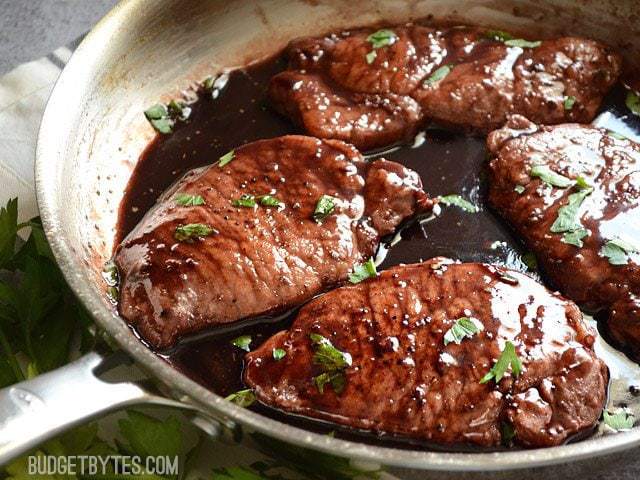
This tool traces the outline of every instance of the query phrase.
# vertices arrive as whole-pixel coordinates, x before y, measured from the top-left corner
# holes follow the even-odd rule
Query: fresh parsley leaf
[[[638,246],[634,245],[629,242],[617,238],[607,241],[600,250],[600,254],[608,259],[611,265],[624,265],[628,264],[628,255],[635,253],[640,253],[640,249]]]
[[[144,113],[148,120],[157,120],[168,116],[168,110],[164,105],[160,104],[156,104],[148,109]]]
[[[628,140],[628,138],[627,137],[619,133],[615,132],[611,130],[608,130],[607,132],[609,136],[610,136],[618,140],[623,140],[621,141]]]
[[[635,115],[640,115],[640,96],[632,91],[628,91],[625,102],[630,111]]]
[[[526,189],[524,186],[520,185],[517,185],[514,187],[514,191],[519,194],[523,194]]]
[[[144,113],[146,117],[155,129],[162,134],[168,134],[172,132],[175,121],[169,116],[169,112],[165,106],[161,104],[156,104],[145,111]]]
[[[280,207],[284,206],[283,202],[271,195],[263,195],[258,197],[259,202],[262,206],[273,207]]]
[[[175,100],[171,100],[168,106],[168,110],[170,115],[183,121],[187,120],[191,113],[191,108],[187,104],[183,102],[179,102]]]
[[[570,232],[566,232],[563,236],[561,240],[564,243],[570,244],[575,246],[579,248],[583,248],[583,243],[582,239],[588,236],[589,232],[583,228],[578,229]]]
[[[478,325],[471,319],[467,317],[461,317],[455,321],[451,328],[444,334],[444,344],[445,346],[451,343],[460,344],[464,338],[470,338],[477,333],[483,330],[482,324]]]
[[[603,411],[603,419],[604,423],[613,429],[617,431],[624,430],[629,430],[633,428],[634,422],[634,414],[621,410],[613,414],[612,414],[607,411]]]
[[[254,196],[249,194],[243,194],[239,199],[235,199],[231,202],[233,206],[237,207],[246,208],[252,208],[256,207],[256,200]]]
[[[487,383],[494,378],[495,383],[499,383],[504,376],[510,365],[512,374],[515,377],[519,376],[522,371],[522,365],[520,360],[517,355],[515,347],[513,343],[509,341],[507,341],[501,355],[494,365],[490,370],[480,381],[481,384]]]
[[[455,206],[461,209],[466,212],[472,213],[476,213],[479,211],[479,207],[466,200],[459,195],[455,194],[448,195],[439,197],[440,202],[447,206]]]
[[[232,161],[235,157],[235,150],[232,150],[227,153],[219,158],[218,165],[220,167],[222,167],[226,165]]]
[[[243,335],[236,338],[232,341],[232,344],[237,347],[248,352],[249,350],[250,352],[250,345],[252,341],[252,337],[249,335]]]
[[[563,105],[565,110],[569,111],[573,109],[574,105],[575,105],[576,99],[574,96],[566,96],[564,100]]]
[[[540,178],[543,182],[555,187],[562,188],[566,188],[574,184],[573,180],[566,177],[551,170],[548,166],[544,165],[534,165],[530,171],[530,176]]]
[[[350,354],[339,350],[325,337],[319,334],[311,333],[309,336],[312,342],[314,348],[313,363],[316,365],[322,366],[326,371],[333,371],[346,368],[352,364],[352,359]]]
[[[285,480],[285,478],[279,476],[275,477],[267,476],[261,472],[253,472],[249,467],[236,466],[231,467],[222,467],[213,469],[213,474],[211,478],[213,480]]]
[[[195,195],[184,193],[178,193],[175,197],[176,203],[181,206],[195,206],[204,205],[205,201],[203,197],[199,195]]]
[[[535,48],[541,46],[541,41],[530,41],[522,39],[511,39],[504,41],[504,44],[510,47],[529,48]]]
[[[232,402],[241,407],[247,407],[251,405],[255,402],[256,398],[254,392],[250,389],[245,389],[234,393],[226,397],[225,399]]]
[[[119,419],[118,424],[121,433],[127,443],[124,448],[142,457],[159,456],[176,456],[182,453],[183,438],[179,420],[174,416],[161,420],[136,411],[127,411],[127,418]]]
[[[370,277],[375,277],[377,274],[376,266],[373,258],[371,258],[362,264],[355,265],[353,271],[349,276],[349,281],[354,284],[359,283]]]
[[[587,189],[582,189],[576,193],[569,195],[567,204],[559,208],[557,218],[550,228],[553,233],[561,233],[574,231],[582,228],[579,217],[580,208],[586,197],[592,193],[593,189],[591,188],[585,188]]]
[[[272,353],[274,360],[279,361],[285,357],[286,356],[286,352],[284,349],[280,348],[276,348],[272,350]]]
[[[580,176],[579,175],[576,179],[576,186],[579,190],[583,190],[593,188],[587,181],[584,177]]]
[[[119,283],[119,274],[118,269],[116,265],[113,261],[108,261],[103,268],[103,278],[108,286],[117,286]]]
[[[205,90],[209,91],[213,89],[215,80],[213,76],[209,76],[205,78],[206,79],[202,82],[202,86]]]
[[[9,200],[5,208],[0,208],[0,269],[5,268],[14,255],[16,241],[18,228],[17,222],[18,214],[18,203],[17,198]]]
[[[175,239],[181,242],[192,243],[195,239],[199,239],[217,233],[216,230],[207,225],[203,224],[195,223],[197,224],[191,224],[181,225],[176,228],[174,235]]]
[[[435,84],[439,82],[443,79],[450,73],[453,68],[453,65],[443,65],[434,71],[424,82],[425,86],[430,86]]]
[[[364,466],[345,458],[290,444],[259,433],[252,433],[251,438],[263,453],[277,460],[279,464],[299,473],[302,478],[313,480],[356,480],[378,480],[382,479],[380,467],[374,468],[370,465]]]
[[[325,372],[313,378],[314,382],[320,394],[324,394],[324,387],[326,384],[330,384],[336,394],[341,394],[344,389],[346,382],[344,375],[340,370],[335,372]]]
[[[370,42],[373,48],[376,49],[391,45],[397,41],[397,36],[392,30],[386,29],[381,29],[371,34],[367,37],[367,41]]]
[[[334,212],[335,208],[335,198],[331,196],[327,195],[322,195],[318,201],[315,208],[313,215],[313,219],[317,222],[319,222],[327,217]]]
[[[313,379],[320,393],[324,393],[324,386],[329,382],[338,395],[343,391],[346,381],[343,374],[344,369],[352,365],[352,358],[350,354],[339,350],[326,338],[319,334],[311,333],[310,338],[314,349],[314,353],[312,358],[313,364],[321,367],[324,372]]]
[[[496,30],[490,30],[485,33],[485,37],[489,39],[492,39],[498,41],[504,42],[508,40],[512,40],[513,36],[509,33],[504,31]]]
[[[372,50],[365,55],[365,57],[367,64],[372,64],[375,60],[377,57],[377,52],[374,50]]]

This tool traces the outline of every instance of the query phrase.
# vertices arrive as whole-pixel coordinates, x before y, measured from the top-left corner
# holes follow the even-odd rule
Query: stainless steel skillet
[[[118,206],[128,179],[144,146],[154,134],[140,113],[151,104],[171,98],[208,75],[259,60],[281,49],[291,38],[379,22],[398,23],[428,17],[550,35],[573,33],[595,38],[620,47],[628,62],[638,61],[640,50],[640,20],[634,0],[463,1],[433,0],[252,0],[221,1],[215,0],[127,0],[118,5],[84,40],[63,72],[49,102],[40,130],[36,171],[38,200],[46,232],[56,257],[70,285],[98,323],[132,359],[162,386],[162,397],[134,383],[101,380],[100,373],[111,366],[97,352],[65,368],[0,392],[0,463],[67,427],[102,413],[134,403],[160,403],[195,410],[195,421],[217,435],[230,431],[259,432],[284,441],[354,459],[367,460],[404,469],[431,470],[431,478],[481,476],[481,472],[500,471],[503,476],[516,469],[539,469],[517,472],[518,478],[539,478],[544,474],[565,475],[622,460],[629,448],[640,445],[640,429],[548,449],[479,454],[414,451],[367,445],[311,433],[235,406],[182,375],[142,345],[113,310],[106,297],[101,272],[105,260],[110,256]]]

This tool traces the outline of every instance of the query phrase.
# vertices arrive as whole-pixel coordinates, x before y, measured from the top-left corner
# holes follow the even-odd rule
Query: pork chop
[[[278,333],[246,356],[244,380],[261,402],[285,411],[377,433],[419,439],[443,445],[464,444],[495,446],[510,439],[514,430],[516,443],[530,447],[557,445],[578,432],[592,427],[601,416],[608,379],[607,366],[593,354],[594,333],[585,325],[578,307],[523,274],[484,264],[459,264],[439,258],[419,264],[395,267],[357,285],[340,287],[303,306],[289,330]]]
[[[621,57],[606,46],[588,39],[571,37],[531,42],[512,38],[509,34],[468,27],[440,29],[410,24],[381,30],[363,29],[317,38],[305,38],[293,41],[288,47],[289,69],[272,78],[269,91],[273,106],[315,137],[343,139],[362,149],[371,149],[410,139],[425,119],[484,133],[502,126],[509,114],[523,114],[540,123],[553,124],[569,121],[587,122],[592,120],[604,96],[620,75]]]
[[[259,315],[273,314],[288,309],[345,280],[354,266],[374,255],[381,237],[390,233],[404,220],[416,213],[430,210],[432,202],[423,191],[418,175],[396,163],[380,160],[367,163],[355,148],[339,141],[324,141],[304,136],[287,136],[245,144],[222,158],[219,163],[189,172],[163,195],[117,249],[114,259],[121,275],[119,312],[155,348],[168,348],[181,337],[209,327]]]
[[[536,255],[546,277],[566,295],[588,310],[600,312],[609,318],[609,331],[617,342],[628,349],[636,359],[640,359],[640,225],[640,145],[608,131],[584,125],[570,124],[542,128],[521,117],[514,117],[503,129],[493,132],[488,139],[488,147],[494,157],[490,163],[490,203],[513,227],[526,244]]]

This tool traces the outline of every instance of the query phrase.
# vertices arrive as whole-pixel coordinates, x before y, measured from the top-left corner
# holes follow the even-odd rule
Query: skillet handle
[[[108,412],[136,404],[152,404],[196,410],[194,406],[152,394],[141,386],[133,382],[109,382],[99,378],[101,374],[123,362],[123,355],[117,353],[108,357],[92,352],[65,366],[31,379],[0,390],[0,466],[64,431]],[[209,434],[217,434],[215,427],[210,427]]]

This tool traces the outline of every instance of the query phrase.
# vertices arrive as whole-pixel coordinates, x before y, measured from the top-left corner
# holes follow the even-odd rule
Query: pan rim
[[[391,466],[429,470],[464,472],[494,471],[538,467],[577,461],[618,452],[640,445],[640,428],[602,437],[587,439],[576,443],[539,449],[484,453],[457,453],[411,450],[365,444],[311,432],[239,407],[208,390],[174,368],[142,344],[124,325],[123,320],[106,307],[99,292],[87,280],[87,268],[74,254],[71,246],[63,233],[60,209],[54,193],[58,187],[57,167],[66,162],[65,153],[58,145],[64,144],[64,119],[73,113],[68,100],[75,97],[78,87],[76,75],[82,78],[90,67],[99,63],[100,44],[117,33],[130,14],[150,6],[142,0],[123,0],[100,21],[81,43],[58,79],[47,104],[38,135],[35,170],[36,195],[45,233],[57,262],[71,288],[97,323],[111,335],[117,344],[135,360],[144,370],[167,386],[184,395],[215,416],[222,416],[251,429],[285,442],[339,456]]]

